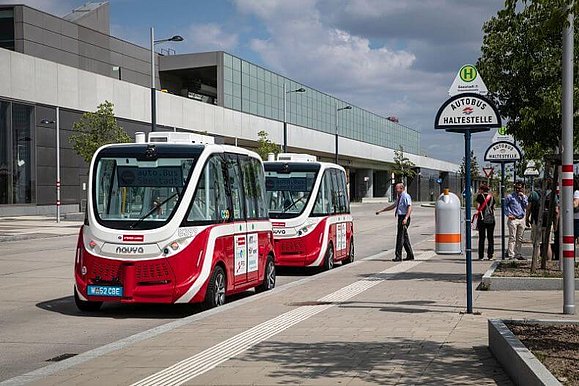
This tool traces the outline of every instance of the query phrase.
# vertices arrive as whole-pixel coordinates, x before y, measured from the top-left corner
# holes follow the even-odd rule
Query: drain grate
[[[298,307],[305,306],[312,306],[325,305],[329,305],[334,304],[333,302],[321,301],[305,301],[301,302],[294,302],[286,304],[289,306],[294,306]]]
[[[45,361],[48,362],[59,362],[64,360],[75,356],[79,354],[68,353],[65,353],[49,359]]]

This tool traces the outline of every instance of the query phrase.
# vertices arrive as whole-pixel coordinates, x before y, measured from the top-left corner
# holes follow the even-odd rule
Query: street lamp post
[[[283,149],[284,153],[287,153],[287,117],[286,113],[287,107],[287,101],[286,101],[288,92],[289,93],[303,93],[307,90],[302,87],[298,88],[298,89],[286,91],[286,84],[284,81],[283,88]]]
[[[351,110],[352,106],[348,105],[340,108],[337,108],[337,102],[336,104],[336,117],[335,121],[336,125],[335,130],[335,163],[338,164],[338,147],[339,135],[338,116],[340,111],[347,110]]]
[[[155,70],[155,56],[154,45],[159,43],[171,41],[175,42],[179,42],[184,40],[182,36],[176,35],[170,38],[166,39],[154,40],[154,29],[152,26],[150,29],[150,40],[151,62],[151,131],[156,131],[156,93]]]
[[[61,214],[61,190],[60,167],[60,125],[59,108],[57,105],[56,110],[56,121],[51,121],[44,119],[40,122],[43,124],[55,124],[56,136],[56,222],[60,224]]]

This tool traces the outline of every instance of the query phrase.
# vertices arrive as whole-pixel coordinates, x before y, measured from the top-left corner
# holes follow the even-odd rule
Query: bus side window
[[[247,219],[255,219],[259,218],[258,213],[258,201],[256,185],[257,184],[255,172],[252,165],[251,158],[247,156],[237,156],[240,158],[242,170],[244,190],[246,209]]]
[[[257,201],[257,214],[258,218],[263,219],[268,219],[268,206],[266,202],[265,175],[263,165],[259,160],[254,158],[250,158],[252,167],[254,172],[254,176],[255,190]]]
[[[340,192],[338,178],[337,174],[338,170],[334,169],[330,169],[329,171],[331,176],[332,186],[332,196],[334,200],[333,203],[333,214],[342,213]]]
[[[340,185],[340,190],[342,193],[343,204],[344,210],[342,213],[350,213],[350,198],[348,194],[348,185],[346,182],[346,173],[340,170],[338,173]]]
[[[323,175],[319,190],[314,207],[313,214],[316,215],[328,215],[334,213],[334,204],[333,189],[331,175],[330,170],[326,170]]]
[[[187,217],[187,221],[204,221],[221,222],[227,220],[223,215],[227,209],[227,197],[225,191],[225,180],[222,167],[223,159],[219,156],[213,156],[208,160],[200,177],[199,181],[191,207]]]
[[[237,155],[233,154],[227,154],[227,169],[229,180],[229,188],[230,190],[233,208],[233,220],[245,220],[245,210],[242,178]]]

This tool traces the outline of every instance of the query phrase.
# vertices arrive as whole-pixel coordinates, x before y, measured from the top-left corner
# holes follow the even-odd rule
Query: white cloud
[[[187,50],[193,52],[213,51],[220,50],[230,51],[235,49],[238,44],[238,35],[234,33],[229,33],[223,30],[220,25],[213,23],[207,23],[205,24],[194,24],[190,26],[183,36],[185,40],[183,43]]]
[[[240,12],[255,17],[265,26],[267,36],[251,41],[250,46],[269,68],[307,85],[384,116],[397,115],[401,123],[422,132],[422,151],[442,159],[459,162],[464,151],[458,134],[434,133],[433,122],[438,108],[448,97],[447,92],[456,72],[462,64],[476,62],[483,36],[480,28],[484,21],[502,7],[502,0],[483,2],[469,2],[460,0],[410,1],[359,0],[300,0],[296,1],[276,0],[263,1],[253,0],[237,0],[235,4]],[[438,148],[430,147],[434,143],[440,143]]]

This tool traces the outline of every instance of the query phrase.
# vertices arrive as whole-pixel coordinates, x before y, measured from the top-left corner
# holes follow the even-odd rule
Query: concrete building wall
[[[95,111],[98,105],[106,100],[113,102],[115,106],[115,114],[120,118],[142,122],[150,122],[150,89],[126,82],[8,50],[0,49],[0,96],[30,102],[56,106],[77,111]],[[280,144],[283,140],[283,122],[266,119],[258,116],[231,110],[165,93],[157,92],[157,120],[159,125],[201,131],[228,137],[256,141],[258,131],[264,130],[268,132],[272,141]],[[358,167],[363,167],[364,160],[370,160],[375,164],[366,166],[386,170],[388,165],[379,163],[392,163],[394,159],[394,150],[346,138],[340,138],[340,156],[359,159]],[[334,151],[334,135],[292,125],[288,125],[288,142],[290,148],[311,149],[331,155]],[[458,165],[448,162],[408,153],[408,158],[418,166],[445,171],[457,171]]]
[[[110,77],[121,78],[129,82],[144,86],[150,86],[150,50],[113,37],[105,33],[43,12],[26,6],[14,6],[15,32],[15,51],[57,63],[93,72]],[[82,24],[85,20],[90,25],[96,23],[100,26],[108,25],[108,14],[105,9],[100,8],[86,18],[78,21]],[[120,67],[120,73],[113,68]]]

